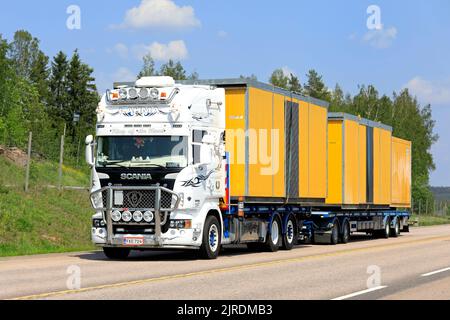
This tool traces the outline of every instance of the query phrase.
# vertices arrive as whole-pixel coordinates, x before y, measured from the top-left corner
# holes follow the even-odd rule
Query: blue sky
[[[383,93],[389,94],[408,86],[422,104],[431,103],[440,140],[433,148],[437,169],[431,176],[431,185],[450,185],[450,115],[450,18],[450,2],[446,0],[414,1],[349,0],[283,1],[230,0],[224,1],[141,0],[115,1],[110,0],[32,1],[17,0],[9,3],[0,13],[0,34],[10,40],[17,29],[26,29],[41,40],[41,47],[50,57],[60,50],[69,53],[78,48],[83,60],[94,67],[98,86],[102,90],[110,86],[113,81],[132,80],[141,68],[141,56],[150,51],[161,63],[168,58],[181,59],[187,70],[199,72],[201,78],[223,78],[254,74],[265,82],[276,67],[298,74],[303,81],[308,69],[314,68],[322,74],[328,86],[333,87],[337,82],[347,91],[355,93],[358,84],[373,84]],[[380,8],[382,29],[370,31],[367,26],[367,8],[374,4]],[[66,25],[69,15],[66,11],[70,5],[78,5],[81,11],[81,29],[69,30]]]

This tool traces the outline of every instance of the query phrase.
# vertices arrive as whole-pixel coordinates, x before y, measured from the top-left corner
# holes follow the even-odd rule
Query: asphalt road
[[[198,260],[193,252],[136,252],[126,261],[111,261],[106,259],[101,252],[90,252],[43,255],[0,259],[0,299],[189,299],[261,299],[265,300],[288,299],[450,299],[450,226],[415,228],[408,234],[402,234],[400,238],[382,239],[373,240],[365,236],[358,236],[346,245],[331,246],[321,245],[302,245],[289,252],[281,251],[274,253],[252,253],[243,248],[226,248],[217,261]]]

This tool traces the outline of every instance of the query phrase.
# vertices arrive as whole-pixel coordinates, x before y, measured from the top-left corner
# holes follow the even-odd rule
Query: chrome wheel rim
[[[294,225],[291,219],[287,222],[286,231],[286,238],[288,243],[292,243],[294,238]]]
[[[275,245],[277,245],[279,240],[279,230],[278,223],[275,219],[272,223],[271,232],[272,243]]]
[[[219,236],[218,227],[214,224],[210,226],[209,233],[209,245],[212,252],[214,252],[217,250],[219,241],[218,242]]]

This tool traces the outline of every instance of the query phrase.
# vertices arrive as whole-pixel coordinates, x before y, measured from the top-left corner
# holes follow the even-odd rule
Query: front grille
[[[155,232],[154,227],[147,226],[127,225],[116,225],[114,226],[113,227],[113,233],[116,234],[154,234]]]
[[[113,199],[113,207],[130,208],[151,209],[155,209],[156,191],[154,190],[138,190],[125,190],[120,192],[123,201],[121,205],[115,204],[117,199]],[[161,199],[160,203],[161,211],[167,211],[171,209],[175,201],[174,196],[170,193],[163,190],[161,192]],[[106,209],[107,205],[107,191],[102,192],[103,205]]]

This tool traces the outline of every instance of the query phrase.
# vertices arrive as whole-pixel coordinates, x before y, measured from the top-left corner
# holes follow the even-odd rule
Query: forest
[[[75,166],[82,166],[83,141],[85,136],[95,131],[95,111],[100,98],[93,75],[94,69],[82,60],[77,50],[69,54],[60,51],[51,59],[40,48],[40,41],[25,30],[18,30],[10,42],[0,37],[0,145],[25,149],[29,132],[33,131],[33,156],[55,161],[59,159],[60,137],[65,131],[65,162]],[[346,93],[338,83],[332,88],[327,87],[323,78],[317,71],[311,70],[306,74],[304,84],[295,74],[287,74],[281,69],[275,69],[268,81],[273,85],[305,95],[330,102],[330,112],[345,112],[387,124],[393,127],[393,135],[413,141],[412,162],[412,192],[414,201],[432,202],[433,196],[429,186],[429,174],[435,168],[431,147],[439,138],[434,132],[434,124],[431,105],[421,106],[415,97],[406,89],[388,95],[382,94],[372,85],[359,85],[357,94]],[[167,75],[179,80],[200,78],[197,72],[188,73],[180,62],[170,60],[157,67],[151,56],[146,55],[141,70],[136,76]],[[248,77],[257,81],[255,74]]]

